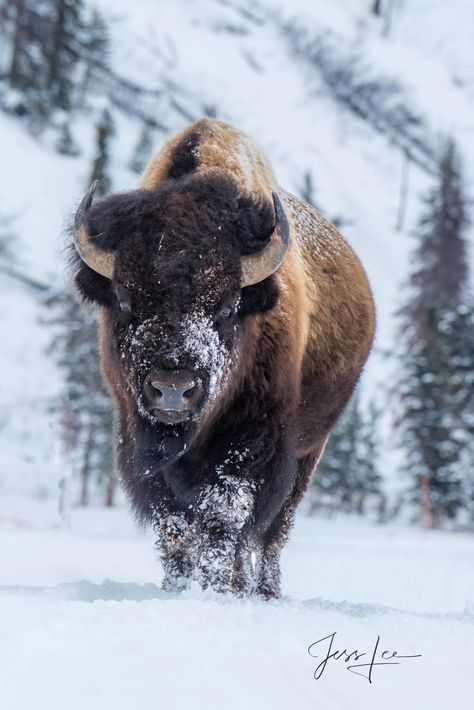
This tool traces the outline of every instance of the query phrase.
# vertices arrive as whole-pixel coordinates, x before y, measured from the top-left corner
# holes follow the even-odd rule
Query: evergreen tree
[[[313,479],[312,502],[311,507],[315,510],[326,507],[329,511],[340,510],[342,503],[342,499],[346,491],[346,477],[347,473],[355,463],[355,453],[351,437],[347,435],[345,415],[335,427],[328,442]]]
[[[368,502],[380,504],[383,498],[381,491],[381,477],[378,470],[378,443],[376,425],[378,414],[373,405],[370,406],[369,413],[365,418],[362,414],[358,394],[356,393],[332,433],[313,480],[313,508],[317,508],[321,503],[335,510],[365,514]]]
[[[302,189],[300,190],[301,198],[310,205],[318,209],[315,199],[315,190],[313,177],[311,171],[306,170],[303,176],[303,180]]]
[[[417,232],[418,244],[414,256],[415,267],[410,278],[413,294],[402,311],[407,317],[405,325],[416,339],[422,337],[425,331],[429,330],[427,316],[433,303],[447,310],[455,311],[465,296],[468,278],[467,249],[465,234],[468,222],[466,202],[460,169],[460,162],[454,142],[448,141],[439,164],[438,184],[430,192],[425,201],[425,212],[421,218]]]
[[[110,159],[110,143],[115,131],[113,119],[111,113],[107,107],[102,112],[99,122],[96,128],[96,155],[94,161],[90,178],[88,184],[98,180],[97,195],[101,196],[111,191],[111,179],[108,172]]]
[[[380,520],[383,520],[383,513],[386,503],[385,496],[382,490],[382,477],[380,473],[378,424],[380,413],[374,402],[370,402],[368,409],[361,423],[361,428],[359,432],[358,479],[354,488],[356,509],[359,514],[365,514],[368,501],[376,505]]]
[[[50,10],[52,23],[50,36],[45,43],[47,50],[46,54],[47,62],[47,81],[49,88],[49,99],[54,107],[66,110],[71,110],[77,72],[77,64],[81,56],[83,46],[84,20],[84,0],[52,0]]]
[[[108,30],[106,22],[102,15],[94,8],[91,13],[90,19],[87,22],[84,37],[82,56],[83,58],[83,75],[79,85],[80,89],[79,93],[81,102],[93,86],[94,78],[107,68],[109,49],[109,41]]]
[[[372,4],[371,10],[373,14],[379,17],[382,15],[382,0],[374,0]]]
[[[70,128],[69,124],[66,120],[61,126],[58,139],[55,146],[58,153],[65,155],[71,156],[75,156],[79,155],[79,150],[73,138]]]
[[[113,420],[111,399],[102,381],[99,363],[96,320],[93,313],[80,309],[72,293],[68,290],[56,297],[55,306],[56,313],[53,322],[56,332],[51,349],[63,374],[64,390],[60,404],[64,448],[69,451],[73,473],[79,487],[77,499],[79,504],[86,505],[90,502],[92,485],[99,490],[105,504],[112,504],[115,480],[113,445]]]
[[[138,174],[142,173],[147,163],[150,158],[153,146],[153,126],[148,123],[144,123],[129,166],[132,171]]]
[[[5,216],[0,213],[0,264],[12,264],[15,260],[15,256],[12,245],[14,237],[11,225],[12,221],[10,217]]]
[[[415,264],[411,279],[411,298],[400,313],[403,348],[401,359],[402,372],[400,384],[402,438],[406,453],[406,470],[411,480],[407,496],[428,524],[436,526],[445,519],[455,518],[469,503],[465,495],[466,481],[471,475],[466,463],[474,431],[474,309],[468,290],[468,277],[466,231],[468,223],[459,159],[454,143],[449,140],[440,161],[438,181],[427,197],[425,211],[417,231],[418,244],[415,254]]]
[[[42,129],[56,110],[71,111],[83,97],[77,89],[80,84],[81,66],[84,77],[90,74],[90,67],[105,61],[107,37],[105,24],[97,13],[93,13],[90,20],[83,0],[0,0],[0,40],[4,48],[5,65],[0,68],[0,78],[6,79],[8,87],[15,91],[10,107],[19,114],[28,118],[32,127]]]

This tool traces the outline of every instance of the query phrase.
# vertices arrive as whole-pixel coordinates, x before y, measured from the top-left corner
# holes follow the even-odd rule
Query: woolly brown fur
[[[214,484],[218,469],[253,481],[259,487],[251,522],[242,534],[261,548],[263,561],[257,591],[265,597],[278,595],[279,581],[278,559],[298,505],[332,429],[351,396],[370,350],[374,332],[374,307],[369,285],[361,262],[337,230],[308,205],[280,188],[264,155],[242,132],[222,122],[204,119],[174,136],[149,163],[138,190],[104,198],[92,206],[87,229],[98,247],[116,253],[115,275],[112,282],[97,274],[78,259],[76,282],[84,296],[100,305],[101,358],[104,375],[117,404],[120,434],[119,463],[126,487],[139,518],[152,521],[164,513],[189,511],[205,485]],[[218,397],[203,408],[201,417],[188,426],[159,427],[138,415],[136,394],[146,370],[151,366],[170,368],[195,367],[195,363],[176,359],[182,334],[178,326],[197,303],[219,331],[219,337],[232,354],[232,368]],[[240,289],[240,256],[263,250],[274,229],[272,191],[279,194],[291,228],[291,248],[276,273],[254,286]],[[134,320],[148,325],[138,343],[124,347],[128,327],[117,308],[117,288],[130,295]],[[238,302],[237,314],[229,327],[215,320],[223,304]],[[245,462],[239,470],[227,463],[229,450],[245,451]],[[205,391],[209,390],[209,375],[202,371]],[[154,475],[142,476],[144,466]]]

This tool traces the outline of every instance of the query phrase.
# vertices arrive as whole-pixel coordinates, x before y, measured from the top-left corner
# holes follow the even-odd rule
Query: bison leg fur
[[[159,523],[154,526],[158,536],[157,546],[161,554],[161,558],[165,574],[162,585],[163,591],[174,592],[179,592],[189,587],[195,565],[196,552],[196,535],[192,525],[185,518],[183,514],[170,514],[162,517]]]
[[[287,539],[289,531],[292,525],[296,505],[292,507],[287,505],[271,527],[266,536],[258,557],[256,574],[257,578],[255,593],[265,599],[279,598],[281,593],[281,586],[280,559],[281,551]]]
[[[251,583],[243,578],[252,568],[244,563],[245,554],[243,543],[244,538],[242,530],[251,520],[254,507],[254,484],[232,475],[221,475],[214,485],[206,486],[200,498],[198,508],[201,531],[201,545],[197,563],[196,577],[202,588],[210,587],[220,593],[244,591]]]
[[[238,543],[234,563],[234,567],[232,585],[232,590],[234,594],[241,596],[250,595],[254,591],[256,582],[254,569],[251,557],[252,552],[249,546],[246,537]]]
[[[309,484],[313,472],[324,448],[325,439],[317,450],[305,456],[298,461],[298,472],[292,492],[279,513],[264,536],[263,542],[259,556],[256,575],[257,579],[256,594],[266,599],[279,598],[281,591],[281,584],[280,559],[281,551],[286,542],[292,526],[296,509]]]

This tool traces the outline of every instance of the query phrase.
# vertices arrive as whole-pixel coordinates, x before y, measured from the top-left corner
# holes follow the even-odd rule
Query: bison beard
[[[153,524],[165,572],[163,587],[170,592],[184,589],[194,580],[217,591],[275,597],[280,593],[279,557],[293,521],[294,514],[333,427],[351,396],[371,347],[374,327],[374,310],[369,286],[362,266],[344,239],[312,208],[280,189],[264,156],[245,135],[222,122],[204,119],[172,139],[149,164],[138,191],[109,196],[92,205],[93,185],[77,209],[74,230],[76,284],[84,297],[100,306],[101,362],[105,378],[116,401],[119,427],[118,462],[124,485],[140,521]]]
[[[167,591],[182,591],[194,579],[204,588],[210,587],[219,592],[250,593],[255,592],[265,597],[273,597],[279,594],[279,570],[277,548],[266,545],[281,534],[280,528],[270,531],[276,512],[281,510],[282,501],[288,500],[295,479],[296,460],[283,432],[255,422],[252,436],[241,420],[242,403],[235,403],[235,417],[230,411],[226,414],[239,428],[229,431],[226,424],[214,425],[212,438],[206,442],[205,459],[193,450],[195,423],[155,427],[140,423],[133,449],[133,467],[129,460],[121,466],[125,483],[137,511],[154,526],[165,572],[164,587]]]

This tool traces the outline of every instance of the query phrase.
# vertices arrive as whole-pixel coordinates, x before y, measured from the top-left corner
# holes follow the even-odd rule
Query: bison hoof
[[[176,578],[166,577],[164,578],[162,584],[162,590],[168,593],[179,593],[186,590],[190,584],[190,580],[184,576],[174,577]]]

